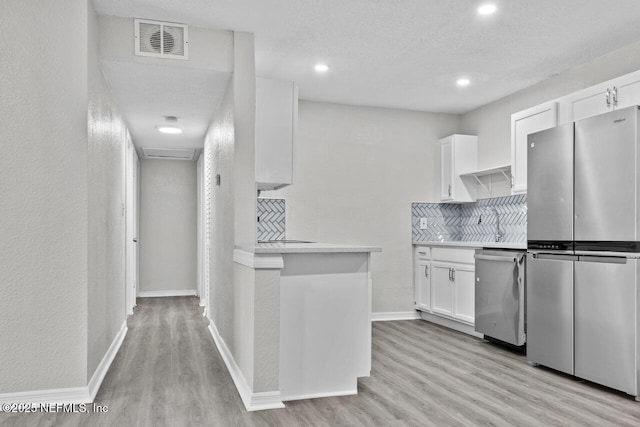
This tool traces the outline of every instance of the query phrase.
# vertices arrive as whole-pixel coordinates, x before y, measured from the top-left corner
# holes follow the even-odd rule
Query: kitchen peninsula
[[[253,307],[243,307],[255,328],[252,352],[256,364],[262,364],[260,371],[270,373],[262,384],[254,378],[252,394],[270,392],[272,397],[285,401],[310,398],[357,394],[357,377],[369,376],[371,368],[371,253],[382,251],[378,247],[339,245],[320,243],[260,243],[251,245],[237,245],[233,255],[237,291],[241,292],[245,285],[253,283]]]

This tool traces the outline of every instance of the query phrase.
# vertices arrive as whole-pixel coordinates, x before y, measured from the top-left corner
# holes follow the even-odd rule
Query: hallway
[[[108,406],[108,413],[76,414],[0,414],[1,426],[346,426],[421,426],[496,425],[500,426],[575,425],[639,425],[640,407],[631,397],[546,370],[529,366],[524,357],[495,347],[481,340],[421,321],[376,322],[373,326],[373,369],[371,377],[359,380],[359,395],[289,402],[285,409],[247,413],[225,366],[215,347],[196,297],[172,297],[168,298],[140,298],[134,315],[128,321],[129,332],[98,393],[95,403]]]

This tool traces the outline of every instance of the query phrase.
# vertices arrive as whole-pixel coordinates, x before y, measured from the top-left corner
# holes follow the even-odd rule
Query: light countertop
[[[245,244],[236,245],[236,249],[256,254],[260,254],[279,253],[283,254],[290,253],[351,253],[374,252],[380,252],[383,250],[379,247],[348,245],[324,243],[278,243],[267,243]]]
[[[526,242],[521,243],[509,242],[498,242],[464,241],[414,241],[413,244],[417,246],[429,246],[452,247],[482,248],[493,248],[516,249],[526,250],[527,246]]]

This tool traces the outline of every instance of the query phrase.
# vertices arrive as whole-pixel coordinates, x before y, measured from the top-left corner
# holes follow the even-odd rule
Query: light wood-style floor
[[[590,426],[640,426],[640,405],[631,397],[545,369],[528,366],[524,356],[512,353],[481,340],[421,321],[376,322],[373,327],[373,369],[371,377],[360,379],[358,396],[308,400],[287,403],[285,409],[247,413],[208,331],[195,297],[139,299],[135,314],[129,320],[129,332],[96,398],[96,402],[109,408],[107,414],[50,414],[0,415],[0,425],[15,426],[348,426],[545,426],[549,425]]]

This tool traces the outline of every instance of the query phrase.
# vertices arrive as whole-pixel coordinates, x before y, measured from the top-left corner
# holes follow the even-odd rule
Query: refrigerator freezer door
[[[581,262],[575,262],[575,375],[579,377],[637,396],[636,355],[636,276],[638,260],[619,258],[591,257],[580,257]],[[625,263],[612,263],[616,261]]]
[[[536,255],[529,253],[527,257],[527,267],[526,271],[527,281],[527,357],[529,361],[570,374],[574,373],[574,357],[573,348],[574,344],[573,325],[573,270],[574,260],[578,257],[566,256],[552,256]]]
[[[638,155],[637,151],[637,125],[638,107],[630,107],[575,122],[575,241],[637,241],[636,225],[637,212],[636,164]]]
[[[525,344],[524,323],[524,252],[479,250],[475,254],[475,330],[487,336],[518,346]]]
[[[573,131],[573,123],[528,135],[528,201],[528,214],[527,235],[529,241],[573,241],[573,235]]]

